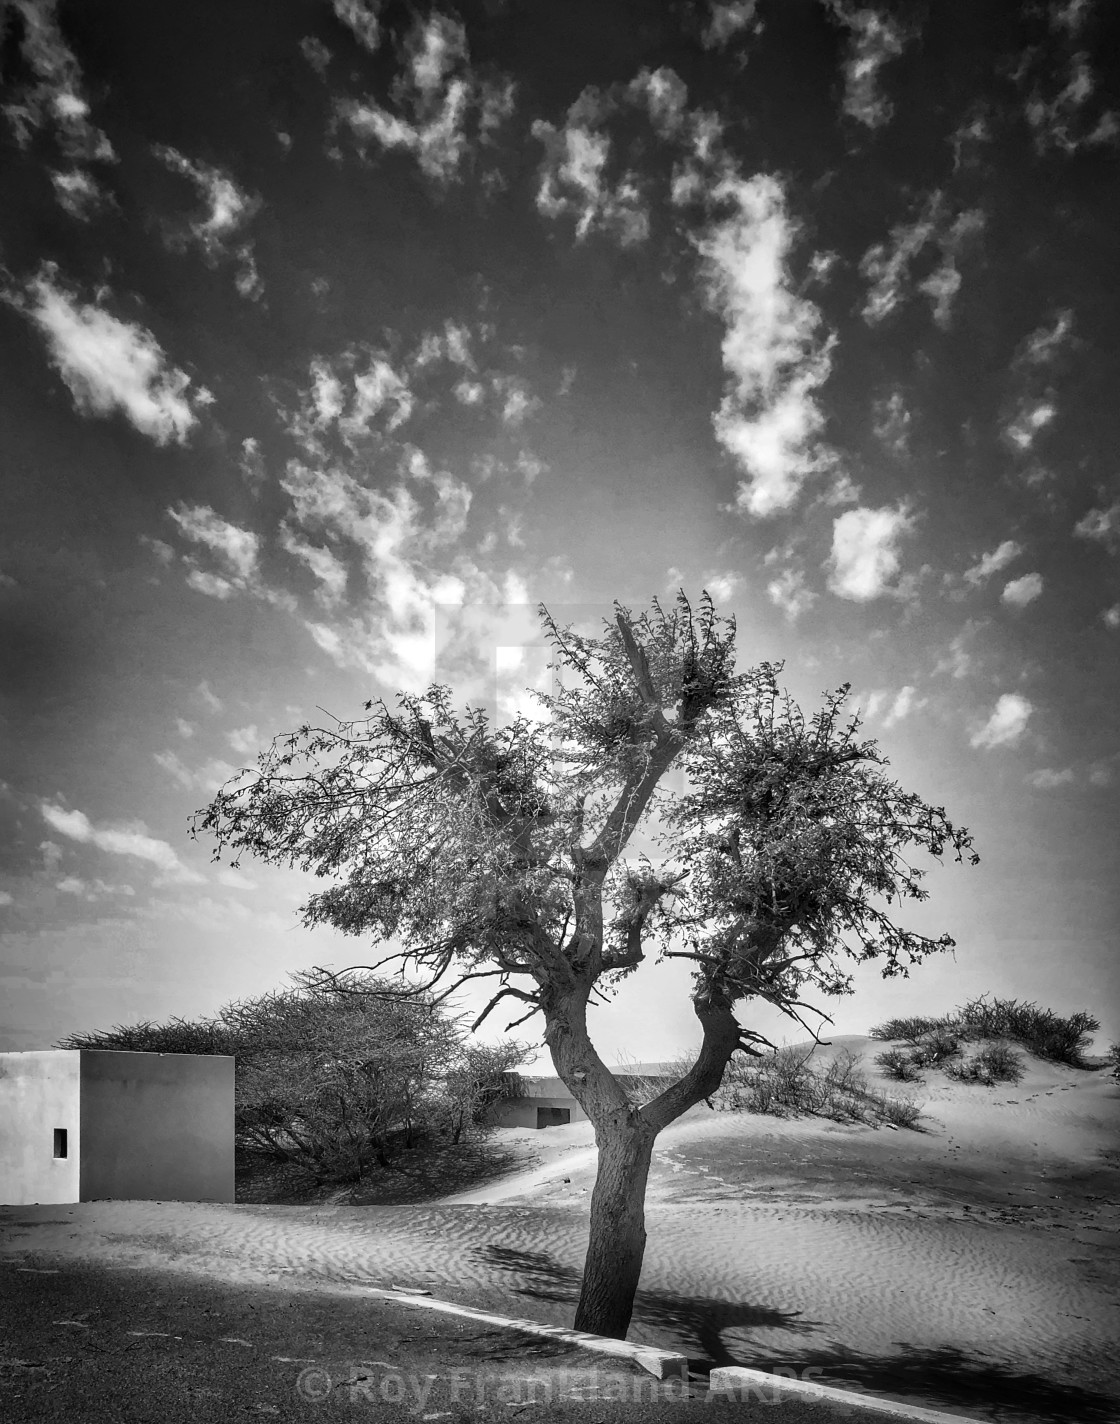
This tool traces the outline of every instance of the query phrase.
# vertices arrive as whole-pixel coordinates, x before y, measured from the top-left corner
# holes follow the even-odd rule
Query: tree
[[[403,995],[395,983],[363,973],[341,974],[324,983],[321,975],[306,972],[293,975],[294,987],[226,1004],[213,1019],[192,1022],[177,1018],[163,1025],[149,1022],[92,1033],[76,1033],[59,1043],[63,1047],[180,1053],[229,1054],[236,1057],[235,1121],[238,1144],[245,1151],[285,1161],[322,1181],[361,1181],[371,1170],[391,1168],[402,1150],[443,1137],[455,1144],[481,1128],[484,1108],[500,1093],[503,1074],[526,1060],[526,1046],[512,1041],[484,1047],[466,1042],[462,1023],[425,995]]]
[[[544,716],[495,729],[478,707],[456,715],[447,686],[366,705],[366,719],[282,736],[196,816],[193,829],[216,837],[215,859],[224,852],[302,868],[331,883],[303,905],[303,921],[394,942],[385,962],[421,973],[424,993],[451,994],[468,980],[489,978],[495,992],[474,1026],[506,999],[525,1008],[510,1028],[539,1012],[555,1069],[594,1125],[599,1161],[576,1327],[622,1338],[628,1329],[645,1248],[644,1197],[653,1144],[660,1130],[717,1090],[732,1055],[767,1041],[736,1018],[735,1005],[761,998],[804,1023],[805,992],[844,993],[852,987],[844,963],[881,957],[887,976],[954,942],[897,928],[888,914],[891,902],[926,898],[910,849],[976,860],[968,833],[888,779],[876,743],[858,741],[859,716],[844,717],[845,685],[808,721],[778,686],[779,665],[734,670],[735,622],[719,616],[706,592],[695,612],[682,592],[668,611],[657,602],[636,618],[620,605],[598,638],[559,628],[544,607],[540,611],[560,679],[556,692],[540,696]],[[691,1070],[642,1106],[634,1106],[591,1044],[587,1021],[589,1002],[640,967],[652,949],[693,965],[692,1004],[703,1038]],[[626,852],[640,828],[651,836],[661,862]],[[671,797],[660,784],[674,762],[685,771],[685,789]]]

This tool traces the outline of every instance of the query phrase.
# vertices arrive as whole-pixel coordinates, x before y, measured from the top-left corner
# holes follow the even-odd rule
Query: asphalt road
[[[884,1416],[861,1408],[710,1396],[702,1379],[689,1385],[686,1399],[681,1382],[658,1383],[639,1369],[553,1342],[397,1305],[296,1288],[235,1286],[150,1270],[90,1268],[41,1259],[37,1266],[0,1263],[0,1420],[14,1424],[201,1424],[270,1419],[305,1424],[357,1421],[567,1418],[593,1424],[685,1424],[701,1419],[771,1421],[775,1424],[883,1424]]]

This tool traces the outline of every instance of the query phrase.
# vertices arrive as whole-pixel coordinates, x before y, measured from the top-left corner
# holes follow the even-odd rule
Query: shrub
[[[948,1026],[939,1026],[926,1034],[919,1040],[910,1055],[910,1061],[918,1068],[939,1068],[960,1054],[960,1035]]]
[[[896,1127],[916,1130],[922,1115],[920,1107],[913,1099],[901,1096],[880,1095],[880,1115],[882,1120]]]
[[[897,1048],[892,1048],[877,1055],[874,1061],[892,1078],[899,1081],[919,1081],[918,1066],[913,1057],[905,1051]]]
[[[996,1042],[987,1045],[968,1058],[946,1064],[946,1073],[960,1081],[981,1083],[992,1086],[1000,1082],[1018,1082],[1023,1075],[1024,1067],[1021,1056],[1013,1051],[1007,1044]]]
[[[962,1034],[973,1039],[996,1038],[1012,1039],[1041,1058],[1078,1067],[1084,1067],[1084,1054],[1093,1033],[1100,1029],[1099,1021],[1085,1011],[1079,1011],[1065,1018],[1034,1003],[1020,1003],[1015,1000],[988,999],[982,996],[964,1005],[957,1013]]]
[[[870,1036],[877,1039],[889,1041],[901,1041],[915,1043],[924,1036],[946,1025],[946,1020],[942,1019],[919,1017],[905,1017],[892,1019],[871,1028],[869,1032]]]
[[[908,1043],[919,1050],[919,1067],[938,1067],[955,1058],[961,1040],[1011,1039],[1043,1059],[1085,1068],[1084,1054],[1093,1033],[1099,1031],[1099,1021],[1085,1011],[1077,1011],[1066,1018],[1032,1003],[992,998],[984,995],[970,1001],[953,1013],[939,1018],[910,1017],[892,1019],[871,1028],[870,1036],[878,1039]]]
[[[1106,1057],[1111,1069],[1111,1074],[1113,1078],[1120,1080],[1120,1042],[1111,1045],[1107,1050]]]
[[[811,1065],[812,1049],[784,1047],[754,1060],[733,1059],[711,1104],[719,1110],[782,1116],[815,1115],[842,1122],[877,1123],[890,1120],[901,1126],[914,1127],[921,1114],[916,1108],[902,1106],[905,1101],[869,1090],[859,1057],[846,1049],[820,1070]]]

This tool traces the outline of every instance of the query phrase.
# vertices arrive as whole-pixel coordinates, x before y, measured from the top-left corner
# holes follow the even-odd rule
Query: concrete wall
[[[556,1107],[570,1109],[570,1123],[588,1120],[586,1114],[573,1097],[557,1095],[541,1096],[534,1095],[507,1099],[496,1104],[490,1116],[491,1124],[500,1127],[525,1127],[538,1128],[538,1108]]]
[[[0,1204],[17,1205],[76,1202],[79,1198],[79,1169],[81,1145],[80,1090],[80,1061],[78,1052],[63,1050],[0,1053]],[[55,1129],[66,1130],[66,1156],[55,1157]]]
[[[82,1050],[80,1081],[82,1138],[83,1143],[79,1184],[81,1201],[105,1198],[161,1200],[234,1201],[234,1061],[232,1057]]]

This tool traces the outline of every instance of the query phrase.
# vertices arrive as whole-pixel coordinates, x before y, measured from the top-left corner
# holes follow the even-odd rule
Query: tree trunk
[[[645,1243],[644,1201],[654,1142],[662,1129],[717,1089],[731,1055],[741,1044],[741,1030],[727,1002],[710,998],[693,1002],[705,1034],[699,1057],[689,1073],[640,1110],[632,1107],[616,1077],[605,1067],[591,1043],[586,1030],[587,985],[583,985],[545,1001],[546,1037],[557,1072],[595,1126],[599,1166],[591,1202],[590,1235],[575,1328],[622,1340],[628,1331],[642,1266]]]
[[[584,1268],[581,1292],[574,1323],[575,1328],[611,1338],[625,1339],[629,1327],[645,1249],[644,1200],[655,1134],[635,1112],[624,1117],[616,1117],[596,1133],[599,1157],[596,1181],[591,1203],[589,1243]]]

